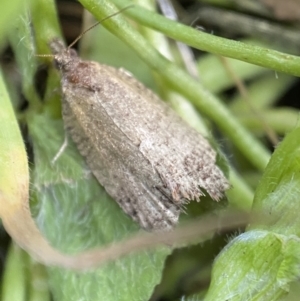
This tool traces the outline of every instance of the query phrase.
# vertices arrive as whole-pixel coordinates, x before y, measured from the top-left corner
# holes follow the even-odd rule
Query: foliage
[[[192,291],[196,283],[198,295],[191,296],[187,300],[285,300],[295,292],[299,275],[299,243],[298,210],[300,195],[300,128],[296,127],[299,111],[288,108],[274,108],[274,104],[294,83],[293,75],[300,75],[299,57],[281,53],[268,48],[219,38],[166,19],[136,5],[102,24],[110,33],[100,26],[83,37],[80,47],[82,57],[126,68],[147,85],[161,94],[187,122],[208,136],[214,123],[225,138],[223,147],[239,168],[240,175],[229,165],[229,175],[233,188],[227,194],[229,206],[250,211],[259,216],[244,232],[232,239],[227,246],[224,236],[212,237],[205,243],[178,250],[166,260],[171,251],[171,247],[158,247],[154,250],[142,251],[105,264],[96,270],[79,273],[56,267],[45,267],[34,262],[16,246],[11,246],[3,275],[1,300],[50,300],[50,291],[56,300],[148,300],[159,283],[153,298],[164,294],[171,299]],[[21,88],[17,87],[10,75],[4,68],[0,87],[1,91],[0,168],[0,216],[6,213],[2,197],[3,187],[15,187],[18,167],[12,159],[10,166],[3,158],[14,150],[21,150],[13,157],[16,162],[27,165],[25,146],[21,140],[17,122],[29,131],[23,133],[28,146],[28,158],[30,162],[31,210],[38,226],[50,242],[61,251],[73,254],[83,250],[121,240],[138,231],[137,227],[106,194],[91,175],[72,143],[54,165],[50,163],[65,138],[60,112],[59,78],[48,59],[43,61],[48,67],[48,77],[44,94],[36,90],[36,76],[41,59],[34,54],[49,54],[48,41],[61,35],[54,1],[34,1],[23,3],[13,0],[1,2],[0,9],[4,16],[19,16],[13,26],[13,18],[0,20],[0,43],[7,38],[13,50],[20,74]],[[144,27],[148,26],[198,49],[233,58],[228,60],[229,66],[240,79],[249,81],[248,96],[255,108],[273,130],[280,134],[290,132],[280,144],[272,156],[261,138],[265,130],[264,125],[238,95],[229,103],[221,93],[235,84],[219,58],[211,54],[204,55],[197,62],[201,83],[180,68],[165,37]],[[82,5],[99,20],[125,6],[129,1],[81,0]],[[200,204],[191,204],[181,219],[189,219],[220,208],[205,198]],[[212,271],[212,280],[208,292],[198,284],[210,276],[211,262],[222,247],[221,252],[215,260]],[[187,275],[197,266],[204,267],[204,278],[197,268],[191,280]],[[175,292],[170,288],[181,279],[183,288]],[[279,74],[277,79],[266,67],[288,74]],[[18,88],[28,103],[24,111]],[[174,58],[173,62],[165,59],[157,49]],[[258,219],[262,212],[270,214],[271,219]],[[137,22],[134,28],[125,16]],[[252,207],[253,192],[251,186],[256,188]],[[40,286],[34,286],[33,282],[39,280]]]

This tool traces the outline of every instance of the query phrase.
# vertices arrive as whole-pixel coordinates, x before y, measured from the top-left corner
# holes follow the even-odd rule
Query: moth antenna
[[[50,54],[35,54],[36,57],[52,57],[52,58],[56,55]]]
[[[131,5],[129,5],[110,15],[97,22],[91,26],[87,29],[82,32],[68,47],[68,49],[72,48],[78,41],[79,40],[81,39],[83,35],[92,29],[106,20],[116,15],[117,15],[122,12],[134,6],[133,4]]]

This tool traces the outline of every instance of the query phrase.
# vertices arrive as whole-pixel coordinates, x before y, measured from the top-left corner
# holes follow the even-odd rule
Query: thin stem
[[[192,28],[174,21],[168,19],[162,16],[141,8],[142,7],[135,7],[124,13],[143,25],[150,27],[163,33],[169,37],[182,42],[194,48],[227,57],[233,58],[267,68],[297,76],[300,76],[300,57],[277,51],[267,48],[246,44],[242,42],[227,39],[215,36]],[[119,6],[129,2],[122,0],[112,0]],[[90,2],[90,1],[82,0],[81,3]]]

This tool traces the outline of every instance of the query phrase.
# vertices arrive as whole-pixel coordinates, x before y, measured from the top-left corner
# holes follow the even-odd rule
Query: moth
[[[204,189],[216,202],[222,197],[225,190],[229,188],[229,184],[223,173],[216,164],[216,153],[205,138],[195,130],[186,124],[172,109],[150,90],[129,74],[120,69],[90,61],[81,60],[73,49],[65,48],[64,43],[58,39],[54,39],[50,44],[55,64],[62,76],[61,83],[63,99],[62,104],[62,113],[65,127],[94,175],[110,196],[115,199],[122,209],[146,230],[171,230],[178,221],[179,215],[183,206],[192,200],[198,200],[205,194]]]

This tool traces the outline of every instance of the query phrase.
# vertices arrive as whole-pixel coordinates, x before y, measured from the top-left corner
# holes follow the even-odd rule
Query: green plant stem
[[[226,89],[230,88],[235,85],[231,77],[229,77],[227,72],[222,63],[219,56],[208,54],[203,56],[198,60],[197,65],[199,72],[201,76],[201,84],[209,90],[214,93],[219,93]],[[227,61],[233,71],[240,79],[244,80],[248,80],[259,76],[262,74],[269,72],[269,70],[252,64],[246,63],[241,61],[227,58]]]
[[[136,21],[146,26],[150,27],[163,33],[169,37],[180,41],[194,48],[223,56],[232,58],[264,67],[280,72],[284,72],[296,76],[300,76],[300,57],[277,51],[267,48],[260,47],[255,45],[249,45],[241,42],[218,37],[192,28],[174,21],[167,19],[164,17],[139,7],[135,7],[124,12],[124,13]],[[113,0],[120,8],[130,4],[130,1],[118,0]]]
[[[6,259],[5,268],[1,284],[2,288],[2,301],[26,301],[26,279],[25,266],[27,265],[26,260],[26,253],[13,243],[12,243],[9,249],[8,254]]]
[[[186,97],[197,107],[204,113],[217,123],[220,128],[233,142],[249,160],[255,166],[260,170],[264,169],[269,159],[270,154],[263,145],[252,136],[237,120],[217,98],[208,91],[202,87],[200,83],[192,78],[185,72],[159,54],[147,41],[126,22],[122,15],[118,15],[103,22],[103,25],[136,51],[143,60],[162,76],[178,91]],[[117,10],[109,1],[81,0],[82,4],[95,15],[98,20],[115,12]]]
[[[37,64],[35,56],[34,58],[35,49],[32,37],[32,30],[31,25],[30,18],[28,13],[23,13],[17,18],[16,23],[12,30],[8,36],[10,44],[15,54],[18,53],[15,57],[16,62],[19,67],[22,78],[22,91],[26,99],[30,101],[32,107],[34,107],[38,110],[41,109],[41,105],[39,96],[35,89],[34,76],[37,69]]]
[[[60,28],[58,21],[57,9],[53,1],[45,0],[39,0],[35,2],[34,11],[31,16],[34,27],[40,29],[35,31],[35,36],[36,46],[38,50],[38,54],[45,54],[49,53],[49,46],[47,43],[55,37],[59,36],[60,37],[62,36]],[[46,17],[40,17],[42,16],[48,16]]]
[[[18,17],[20,13],[23,8],[23,1],[21,0],[13,0],[15,1],[7,0],[2,0],[0,6],[1,15],[0,22],[0,47],[2,47],[4,43],[7,32],[10,30],[15,23],[15,20],[19,18]],[[30,1],[28,1],[29,3],[30,5]]]
[[[47,275],[45,266],[42,265],[36,262],[33,261],[35,260],[30,260],[29,265],[30,273],[29,294],[28,301],[50,301],[51,299],[50,292],[48,286],[48,277]]]
[[[254,193],[253,191],[240,175],[231,167],[230,169],[229,176],[231,185],[232,183],[232,188],[227,191],[226,194],[228,198],[229,202],[230,205],[238,209],[246,210],[247,212],[251,209],[253,201]]]
[[[272,109],[261,111],[259,112],[267,124],[275,131],[280,134],[285,134],[295,128],[299,119],[299,111],[295,109],[287,108],[281,108],[277,109]],[[248,128],[255,132],[262,133],[266,132],[260,119],[258,119],[256,115],[249,112],[245,114],[244,113],[239,116],[239,120]]]
[[[295,82],[296,78],[288,75],[282,74],[277,78],[272,74],[268,74],[263,77],[259,78],[249,85],[247,85],[247,93],[248,97],[251,101],[251,106],[259,110],[263,110],[267,109],[275,104],[281,96],[288,91]],[[231,97],[229,106],[231,110],[235,113],[249,112],[249,104],[245,100],[239,92],[235,97]]]

